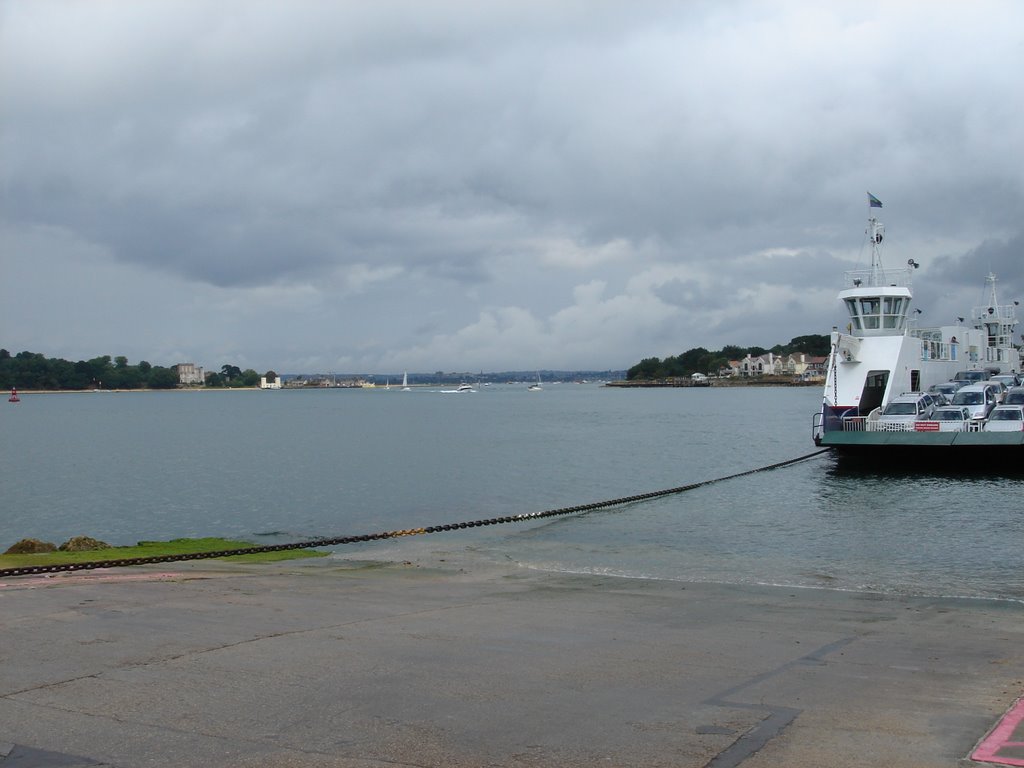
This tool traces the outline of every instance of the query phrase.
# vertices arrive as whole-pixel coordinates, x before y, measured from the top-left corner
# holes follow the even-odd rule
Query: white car
[[[1016,405],[1001,405],[993,409],[983,427],[986,432],[1003,431],[1014,432],[1024,430],[1024,406]]]
[[[943,432],[952,431],[956,432],[963,431],[967,431],[971,420],[971,416],[969,410],[964,406],[954,406],[950,405],[940,407],[935,410],[929,420],[938,422],[938,431]]]

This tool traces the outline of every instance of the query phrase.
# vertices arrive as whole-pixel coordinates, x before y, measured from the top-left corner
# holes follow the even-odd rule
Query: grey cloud
[[[936,258],[934,268],[928,275],[936,283],[928,295],[937,297],[942,290],[968,286],[976,288],[969,295],[974,305],[982,305],[989,301],[985,286],[985,278],[990,272],[996,276],[997,297],[1000,303],[1007,303],[1014,300],[1024,300],[1024,272],[1021,267],[1024,256],[1024,233],[1019,233],[1005,240],[989,239],[958,257],[947,255]]]
[[[535,321],[531,332],[556,334],[548,320],[574,303],[574,288],[592,278],[609,286],[601,312],[634,311],[623,286],[647,268],[686,265],[695,275],[662,283],[653,296],[681,314],[653,317],[610,356],[627,364],[652,339],[690,333],[688,307],[707,307],[754,284],[811,290],[836,286],[859,242],[866,188],[883,198],[893,251],[920,258],[935,241],[964,256],[928,266],[936,282],[968,279],[975,262],[992,260],[1008,291],[1019,290],[1012,255],[1021,238],[977,246],[1017,231],[1024,197],[1019,166],[1022,108],[1011,96],[1023,56],[1012,30],[1024,22],[1017,4],[995,1],[967,18],[953,6],[920,10],[881,2],[816,9],[713,3],[486,3],[282,4],[274,2],[108,2],[97,8],[64,1],[5,4],[0,36],[0,191],[0,222],[13,229],[49,226],[108,251],[119,264],[151,273],[154,303],[190,284],[237,292],[312,284],[337,323],[356,330],[375,305],[389,313],[372,327],[376,346],[365,359],[450,338],[457,366],[459,332],[487,311],[516,307]],[[786,337],[820,330],[831,318],[810,300],[801,300],[773,317],[735,317],[733,330],[704,323],[695,334],[740,336],[770,329]],[[356,281],[366,300],[354,300],[348,273],[362,268],[380,279]],[[328,336],[295,360],[337,354]],[[571,243],[573,256],[556,263],[544,243]],[[790,254],[786,259],[755,258],[775,250]],[[565,340],[544,338],[554,356]],[[304,328],[304,315],[277,318]],[[951,46],[971,56],[949,57]]]

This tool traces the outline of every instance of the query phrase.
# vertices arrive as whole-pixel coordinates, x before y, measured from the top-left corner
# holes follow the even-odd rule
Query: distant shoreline
[[[738,378],[709,379],[704,382],[695,384],[687,377],[650,380],[616,380],[607,382],[602,386],[625,389],[648,388],[694,388],[725,387],[729,388],[748,387],[822,387],[822,381],[798,381],[786,376],[764,376],[755,378]],[[18,395],[63,394],[162,393],[191,392],[259,392],[265,390],[257,385],[250,387],[185,387],[166,389],[141,388],[137,389],[93,389],[61,390],[17,389]],[[299,391],[329,389],[366,389],[366,387],[339,387],[283,387],[276,391],[294,390]],[[408,386],[421,388],[440,385],[417,384]],[[386,389],[382,386],[370,387],[376,389]]]
[[[257,391],[262,391],[260,387],[188,387],[184,388],[158,389],[145,388],[131,389],[105,389],[101,390],[93,389],[63,390],[17,389],[19,397],[23,395],[56,394],[91,394],[134,393],[158,393],[181,392],[197,392],[206,391],[213,392],[244,391],[248,392]]]
[[[699,383],[694,383],[687,377],[678,377],[666,379],[642,380],[624,380],[608,382],[604,386],[619,388],[667,388],[754,387],[776,386],[793,387],[819,387],[823,385],[823,381],[799,381],[787,376],[763,376],[761,377],[736,377],[717,379],[708,379]]]

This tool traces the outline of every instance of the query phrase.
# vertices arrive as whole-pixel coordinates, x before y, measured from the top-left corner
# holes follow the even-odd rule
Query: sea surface
[[[27,536],[60,543],[73,535],[89,535],[114,544],[182,537],[221,536],[272,544],[429,526],[562,508],[710,480],[814,453],[810,421],[821,399],[818,388],[615,389],[595,384],[562,383],[529,393],[525,384],[480,386],[474,394],[453,394],[430,388],[292,391],[223,391],[39,394],[0,407],[0,550]],[[333,548],[341,558],[458,562],[462,556],[518,564],[525,568],[686,581],[781,585],[892,594],[1024,600],[1024,482],[1018,477],[964,475],[944,466],[934,473],[848,472],[826,454],[783,468],[707,485],[684,493],[582,514]]]

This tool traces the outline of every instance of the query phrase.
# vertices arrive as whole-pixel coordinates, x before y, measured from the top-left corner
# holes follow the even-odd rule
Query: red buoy
[[[12,388],[10,396],[8,400],[10,402],[20,402],[20,399],[17,393],[16,388]]]

